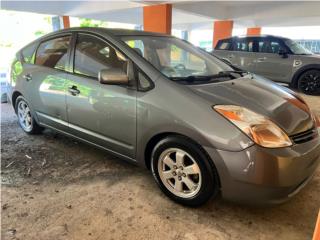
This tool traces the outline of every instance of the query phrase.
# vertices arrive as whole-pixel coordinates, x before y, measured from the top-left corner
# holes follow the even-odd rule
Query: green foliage
[[[39,30],[34,33],[35,35],[35,36],[39,37],[45,35],[46,33],[46,32],[42,30]]]
[[[85,18],[81,18],[80,21],[80,27],[102,27],[104,26],[104,22],[102,21],[96,20]]]

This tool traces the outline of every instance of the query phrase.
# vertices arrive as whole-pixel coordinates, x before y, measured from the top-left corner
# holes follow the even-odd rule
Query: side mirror
[[[125,72],[120,69],[102,69],[99,73],[98,75],[98,79],[101,84],[120,85],[128,85],[129,81],[129,77],[128,76]]]
[[[288,54],[287,51],[283,50],[285,49],[280,49],[278,53],[281,57],[282,55],[282,58],[288,58]]]

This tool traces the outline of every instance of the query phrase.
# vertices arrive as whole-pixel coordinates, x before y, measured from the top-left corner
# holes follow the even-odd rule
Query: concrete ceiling
[[[143,24],[143,12],[142,7],[146,5],[165,3],[173,3],[173,27],[179,29],[212,28],[212,22],[215,20],[233,19],[236,27],[265,26],[311,26],[320,24],[320,1],[260,1],[181,1],[103,1],[5,1],[1,1],[1,8],[11,10],[33,12],[54,15],[66,15],[76,17],[82,17],[114,22],[131,23],[141,25]]]

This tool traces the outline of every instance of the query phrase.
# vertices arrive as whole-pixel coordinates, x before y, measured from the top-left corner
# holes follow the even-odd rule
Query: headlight
[[[256,143],[264,147],[273,148],[287,147],[292,145],[291,141],[285,132],[269,119],[261,115],[247,109],[243,107],[232,105],[217,105],[212,107],[219,113],[234,124]]]
[[[314,122],[315,126],[315,127],[320,128],[320,119],[315,112],[311,112],[311,116]]]

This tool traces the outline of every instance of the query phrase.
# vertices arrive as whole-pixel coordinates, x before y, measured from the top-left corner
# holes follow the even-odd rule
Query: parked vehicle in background
[[[0,76],[1,92],[1,103],[6,103],[7,101],[7,94],[9,85],[9,81],[8,70],[6,69],[0,69]]]
[[[307,50],[296,42],[286,38],[267,35],[261,36],[232,37],[227,39],[219,40],[212,54],[229,62],[233,65],[240,68],[260,75],[277,82],[287,83],[292,87],[297,88],[305,94],[309,94],[316,95],[320,94],[320,55],[317,55]]]
[[[20,126],[28,134],[40,133],[44,127],[52,129],[105,150],[127,160],[150,169],[156,181],[164,193],[172,199],[183,204],[193,206],[202,204],[221,191],[223,197],[230,200],[256,204],[275,203],[287,200],[298,192],[310,180],[320,161],[320,123],[302,99],[290,90],[250,73],[233,69],[227,64],[206,52],[178,38],[157,33],[114,29],[92,28],[71,28],[47,35],[30,44],[17,53],[16,58],[12,64],[11,87],[9,97],[16,112]]]

